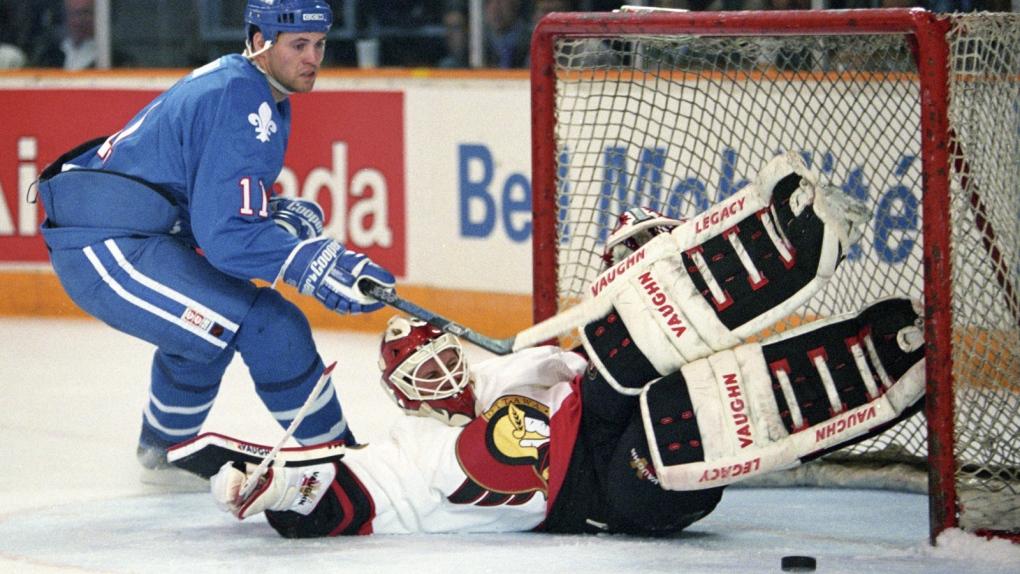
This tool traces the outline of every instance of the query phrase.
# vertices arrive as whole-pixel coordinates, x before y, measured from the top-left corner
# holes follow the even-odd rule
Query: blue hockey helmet
[[[245,11],[246,40],[250,42],[256,26],[260,30],[267,41],[275,43],[279,32],[317,32],[326,33],[330,29],[333,19],[332,11],[328,3],[323,0],[248,0]]]

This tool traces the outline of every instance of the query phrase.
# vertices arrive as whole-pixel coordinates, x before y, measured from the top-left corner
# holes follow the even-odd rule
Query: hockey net
[[[540,320],[576,303],[601,268],[602,248],[619,212],[642,205],[675,217],[689,218],[744,186],[774,154],[797,150],[822,179],[869,205],[873,214],[866,233],[823,291],[777,328],[858,309],[873,299],[903,294],[925,302],[928,391],[926,410],[883,434],[773,480],[931,491],[932,538],[950,526],[1015,536],[1020,527],[1020,173],[1020,14],[933,15],[919,9],[785,12],[554,14],[541,22],[532,41],[535,320]]]

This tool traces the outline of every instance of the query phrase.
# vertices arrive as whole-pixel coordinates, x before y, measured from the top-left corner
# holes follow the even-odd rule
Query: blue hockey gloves
[[[276,224],[302,241],[320,236],[324,228],[324,214],[322,208],[313,201],[302,199],[277,196],[269,199],[268,206],[270,216]]]
[[[339,243],[326,237],[304,241],[296,247],[282,273],[283,282],[297,287],[302,294],[314,296],[328,308],[342,314],[368,313],[379,309],[384,305],[362,292],[357,283],[365,281],[372,281],[386,287],[392,287],[396,281],[391,273],[373,262],[363,254],[347,250]]]

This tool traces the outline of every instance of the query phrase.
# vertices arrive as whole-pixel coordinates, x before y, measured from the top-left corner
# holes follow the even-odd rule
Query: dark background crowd
[[[623,2],[603,0],[482,0],[483,60],[472,62],[469,57],[469,0],[330,0],[335,17],[327,48],[328,66],[359,66],[359,43],[373,50],[369,66],[461,68],[471,67],[526,68],[531,32],[545,14],[556,11],[610,11],[625,3],[692,10],[811,9],[811,0],[668,0]],[[111,59],[113,67],[195,67],[226,53],[238,52],[242,46],[244,0],[111,0]],[[95,67],[97,50],[93,35],[95,16],[94,0],[0,0],[0,68],[43,67],[73,70]],[[854,8],[918,6],[941,12],[986,10],[1010,11],[1011,0],[824,0],[826,8]]]

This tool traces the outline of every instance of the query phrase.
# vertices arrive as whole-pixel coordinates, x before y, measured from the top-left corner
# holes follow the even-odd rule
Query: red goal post
[[[640,204],[676,217],[689,217],[738,190],[775,153],[794,149],[828,182],[872,207],[867,231],[832,280],[801,312],[776,328],[857,309],[870,300],[904,294],[924,301],[928,393],[925,412],[872,439],[825,459],[840,470],[838,480],[856,486],[872,485],[876,473],[856,482],[841,469],[894,468],[886,486],[924,488],[930,493],[931,537],[949,527],[1016,538],[1020,528],[1020,198],[1020,14],[935,15],[920,9],[891,10],[732,12],[637,12],[552,14],[541,21],[532,38],[532,87],[534,319],[540,321],[574,304],[600,269],[602,247],[618,213]]]

